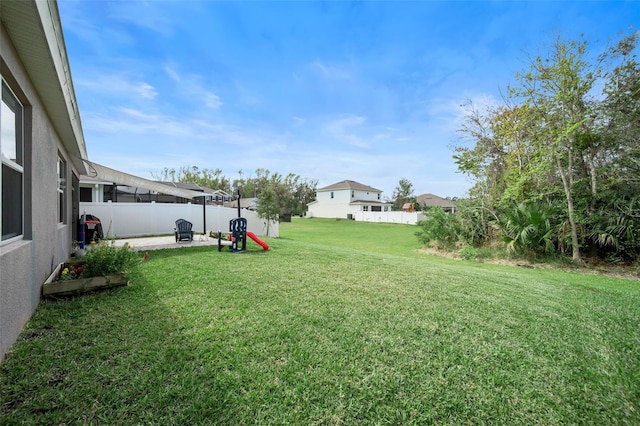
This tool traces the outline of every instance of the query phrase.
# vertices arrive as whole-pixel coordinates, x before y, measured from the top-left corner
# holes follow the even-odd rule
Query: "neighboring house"
[[[114,186],[112,182],[105,181],[101,179],[83,175],[79,177],[80,195],[80,202],[105,202],[110,200],[109,195],[112,187]]]
[[[419,205],[420,209],[424,210],[433,207],[439,207],[443,208],[446,212],[451,213],[455,213],[457,210],[457,206],[456,201],[451,200],[443,198],[433,194],[423,194],[416,197],[416,200]]]
[[[258,199],[254,197],[250,198],[241,198],[240,201],[240,205],[241,209],[246,209],[252,211],[256,211],[257,207],[257,203]],[[234,201],[226,202],[224,205],[228,207],[237,208],[238,206],[238,200],[232,200]]]
[[[201,187],[204,192],[210,195],[207,200],[207,204],[223,205],[231,200],[232,196],[226,192],[222,190],[218,189],[219,190],[214,190],[210,188],[205,187]]]
[[[0,0],[0,78],[1,82],[0,123],[1,168],[0,173],[0,208],[1,212],[0,233],[0,362],[17,338],[39,303],[43,284],[55,265],[65,260],[72,251],[72,242],[76,237],[79,202],[79,176],[86,173],[84,161],[88,159],[56,2],[28,0],[12,1]]]
[[[308,204],[307,217],[342,218],[347,218],[352,219],[356,212],[386,212],[391,210],[392,203],[386,203],[382,201],[382,191],[366,185],[350,180],[345,180],[316,190],[316,200]]]

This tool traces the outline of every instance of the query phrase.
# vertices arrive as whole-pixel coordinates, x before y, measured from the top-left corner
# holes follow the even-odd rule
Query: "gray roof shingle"
[[[345,189],[364,191],[373,192],[382,192],[384,191],[350,180],[343,180],[345,181],[338,182],[328,186],[316,190],[319,191],[325,191]]]
[[[419,204],[421,208],[428,207],[435,207],[452,208],[457,206],[456,202],[452,200],[445,199],[436,195],[427,193],[428,194],[423,194],[416,197],[416,200]]]

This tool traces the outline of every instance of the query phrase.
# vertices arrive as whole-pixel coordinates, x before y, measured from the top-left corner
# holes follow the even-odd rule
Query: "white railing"
[[[100,219],[104,233],[114,238],[125,238],[143,236],[166,235],[173,234],[176,219],[184,219],[192,223],[195,235],[205,232],[229,232],[229,221],[237,217],[237,209],[219,206],[206,205],[206,215],[202,205],[195,204],[151,203],[124,203],[106,202],[100,203],[80,202],[80,214],[84,213],[94,215]],[[279,237],[279,222],[270,222],[267,235],[267,221],[261,218],[254,212],[242,208],[241,216],[247,219],[247,230],[253,232],[257,235],[275,237]],[[206,230],[203,222],[206,216]]]
[[[382,222],[391,223],[410,224],[415,225],[420,220],[425,219],[425,215],[420,212],[404,212],[400,211],[382,212],[370,212],[356,211],[353,218],[357,221]]]

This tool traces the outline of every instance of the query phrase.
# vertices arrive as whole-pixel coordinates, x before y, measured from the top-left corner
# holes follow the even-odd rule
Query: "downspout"
[[[207,236],[206,235],[206,196],[204,196],[202,197],[203,205],[203,235]]]

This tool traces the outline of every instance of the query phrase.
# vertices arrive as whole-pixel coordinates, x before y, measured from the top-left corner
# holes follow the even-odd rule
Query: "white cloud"
[[[305,123],[306,121],[305,119],[297,116],[292,116],[291,118],[295,126],[296,125],[301,125]]]
[[[123,113],[123,114],[142,121],[152,122],[154,123],[158,122],[158,116],[156,115],[147,114],[141,111],[130,108],[119,108],[118,110]]]
[[[205,106],[211,109],[219,109],[222,105],[223,104],[219,96],[218,97],[215,93],[209,92],[204,92],[202,95]]]
[[[150,114],[138,109],[128,108],[115,108],[108,114],[91,114],[86,116],[84,121],[85,132],[91,140],[113,140],[121,138],[136,142],[127,145],[125,151],[135,152],[147,141],[153,141],[152,151],[171,152],[162,150],[162,146],[167,146],[172,150],[182,152],[186,148],[195,153],[211,152],[211,158],[215,158],[225,152],[237,153],[242,151],[246,155],[258,153],[262,156],[287,151],[288,135],[275,132],[269,128],[262,126],[245,127],[227,123],[216,123],[188,116],[174,116],[162,114]]]
[[[347,115],[331,121],[325,125],[325,131],[328,137],[337,142],[344,142],[352,146],[366,149],[371,147],[371,142],[367,140],[366,136],[362,136],[364,130],[362,125],[367,121],[366,117],[354,115]]]
[[[108,113],[108,115],[97,113],[85,115],[83,121],[85,132],[90,134],[94,132],[106,135],[117,135],[111,137],[118,137],[118,135],[126,135],[129,140],[136,140],[130,135],[145,136],[152,135],[166,137],[193,137],[197,136],[193,128],[189,123],[177,121],[173,118],[159,115],[150,114],[131,108],[116,108]]]
[[[79,80],[77,84],[92,91],[107,95],[118,94],[141,99],[152,100],[159,94],[154,86],[144,81],[133,79],[122,73],[112,73],[108,75],[104,74],[96,76],[90,80]]]
[[[157,7],[157,3],[144,1],[134,2],[121,1],[107,7],[107,12],[108,18],[112,20],[130,24],[168,36],[172,35],[176,26],[175,18],[166,6]]]
[[[155,87],[149,84],[141,82],[132,88],[141,98],[150,99],[154,99],[157,94]]]
[[[337,142],[345,142],[350,145],[360,148],[368,148],[372,145],[365,137],[361,136],[364,131],[363,124],[367,121],[366,117],[355,115],[346,115],[333,120],[325,124],[324,129],[330,139]]]
[[[351,74],[346,68],[335,65],[330,65],[318,59],[316,59],[309,65],[315,72],[328,79],[339,80],[349,79],[351,76]]]
[[[175,82],[179,83],[181,79],[180,80],[180,76],[172,67],[168,66],[166,66],[165,65],[164,70],[171,79]]]
[[[233,86],[235,90],[235,101],[241,104],[252,106],[258,106],[263,102],[261,96],[252,90],[248,88],[238,80],[233,80]]]
[[[181,96],[185,96],[192,100],[196,100],[200,99],[205,107],[209,109],[218,110],[223,104],[222,99],[203,82],[203,76],[195,74],[180,74],[173,66],[167,65],[164,70],[172,81],[176,82],[176,90]]]

